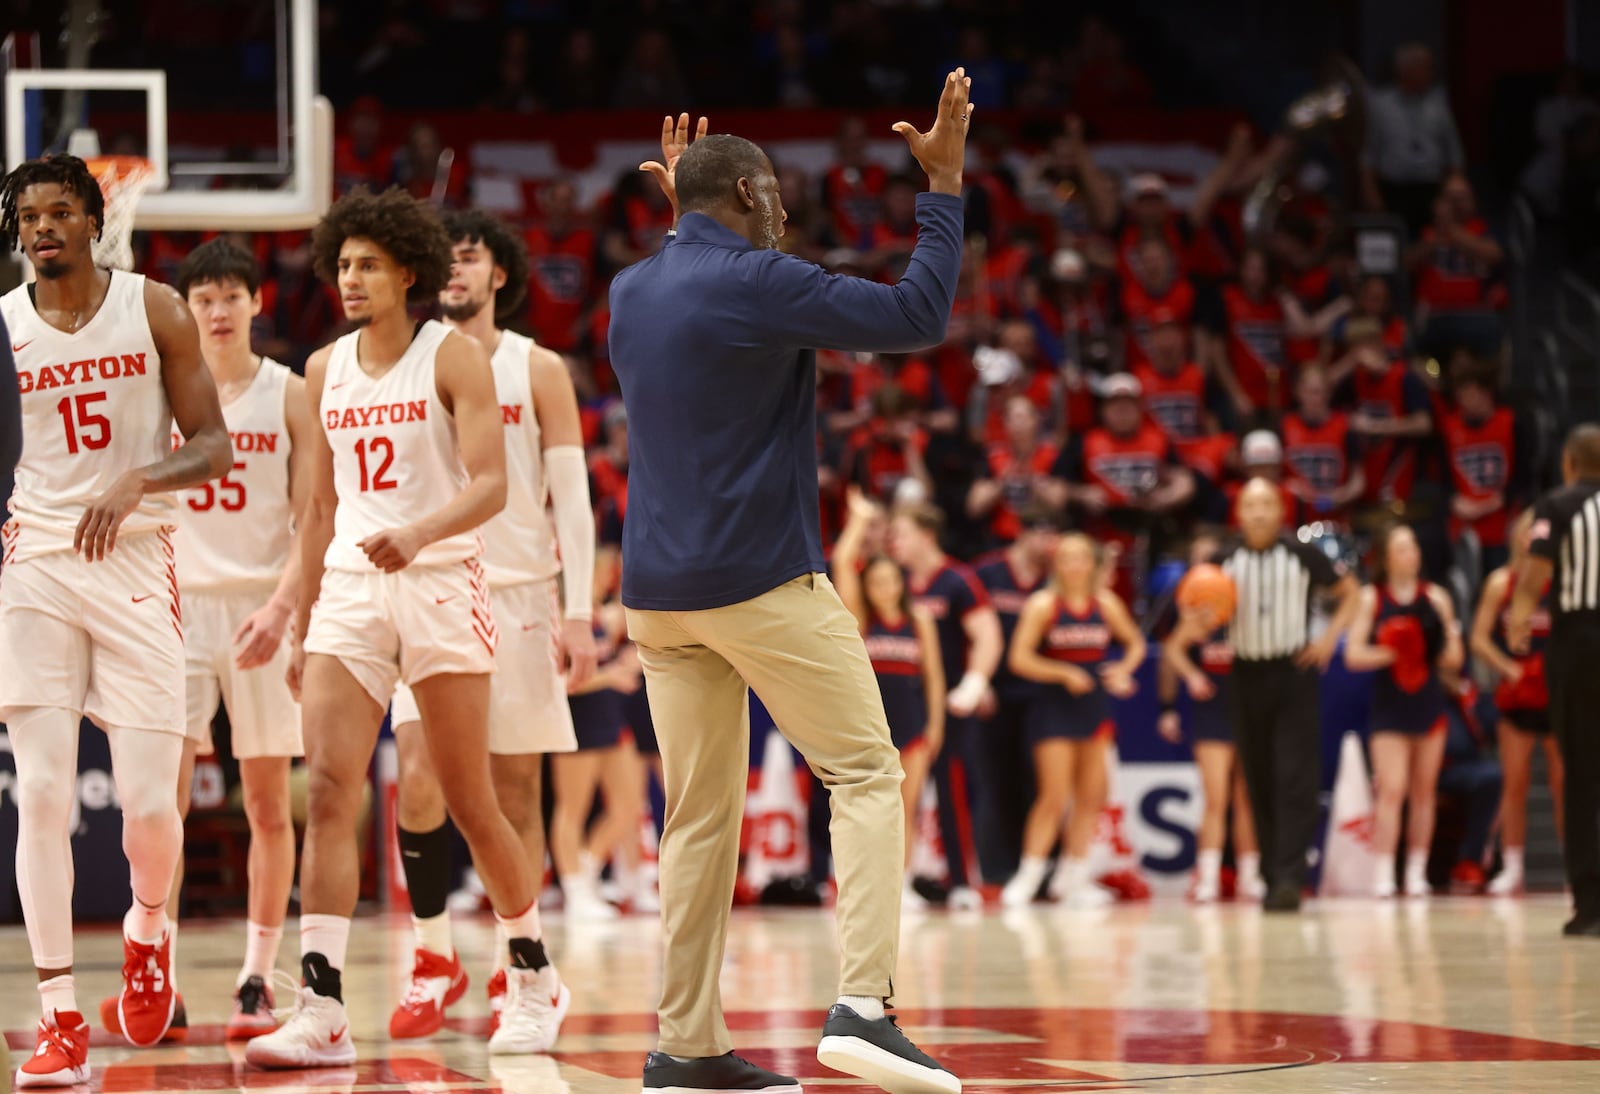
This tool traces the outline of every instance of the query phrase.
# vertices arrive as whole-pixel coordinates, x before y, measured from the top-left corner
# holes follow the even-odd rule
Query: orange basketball
[[[1208,563],[1195,566],[1188,570],[1178,585],[1176,597],[1180,609],[1208,608],[1215,624],[1219,626],[1231,619],[1236,604],[1236,589],[1231,577],[1217,565]]]

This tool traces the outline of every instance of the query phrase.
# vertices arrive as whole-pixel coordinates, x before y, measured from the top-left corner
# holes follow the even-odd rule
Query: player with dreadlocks
[[[231,447],[213,379],[203,363],[196,324],[177,292],[134,273],[96,268],[89,249],[104,225],[104,196],[83,161],[67,154],[23,162],[0,186],[0,246],[22,249],[39,278],[0,299],[16,367],[25,439],[8,521],[3,530],[5,579],[0,589],[0,718],[7,724],[18,778],[17,880],[43,1003],[37,1048],[16,1074],[18,1088],[86,1083],[88,1028],[77,1002],[73,977],[71,816],[76,794],[77,734],[85,716],[108,734],[134,901],[124,921],[123,987],[117,1005],[120,1030],[133,1045],[155,1045],[172,1024],[177,1002],[171,979],[167,892],[183,843],[176,798],[185,727],[184,645],[171,537],[179,490],[219,477],[232,466]],[[173,424],[184,440],[173,449]]]
[[[484,559],[500,641],[489,707],[490,768],[500,808],[519,835],[532,876],[542,879],[545,855],[541,800],[543,754],[573,751],[577,745],[566,693],[593,673],[596,656],[591,627],[594,529],[576,397],[563,358],[521,334],[497,327],[497,319],[516,313],[528,286],[528,261],[521,240],[500,221],[481,211],[446,212],[443,224],[454,246],[449,281],[438,297],[446,326],[473,338],[489,352],[504,433],[508,493],[506,508],[483,527]],[[429,757],[415,698],[404,686],[396,692],[392,717],[399,750],[398,835],[416,931],[416,952],[409,989],[390,1021],[391,1038],[423,1037],[441,1029],[445,1008],[465,991],[467,979],[453,946],[448,910],[449,854],[445,800]],[[507,1032],[527,1051],[546,1051],[553,1045],[570,995],[545,960],[547,985],[534,995],[540,1004],[519,1016],[526,1029]],[[489,988],[493,1029],[500,1029],[506,986],[503,931]],[[557,612],[556,574],[564,574],[564,613]],[[567,680],[551,650],[565,650]],[[546,503],[553,502],[554,528]]]

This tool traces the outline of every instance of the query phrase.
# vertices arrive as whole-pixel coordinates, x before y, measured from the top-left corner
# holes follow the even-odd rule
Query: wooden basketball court
[[[1245,905],[1196,908],[1172,901],[1103,910],[907,914],[897,986],[903,1026],[966,1080],[967,1090],[1336,1091],[1592,1091],[1600,1087],[1600,940],[1561,937],[1568,901],[1552,896],[1513,902],[1439,899],[1429,903],[1319,902],[1298,917],[1269,916]],[[241,1046],[222,1043],[241,944],[242,923],[191,923],[180,935],[178,980],[193,1026],[187,1044],[139,1052],[98,1031],[91,1054],[94,1091],[220,1091],[577,1094],[637,1091],[644,1053],[652,1047],[659,927],[655,918],[633,917],[606,924],[565,924],[557,914],[549,920],[548,940],[573,990],[574,1004],[553,1057],[489,1058],[483,983],[494,933],[487,917],[459,924],[456,940],[475,982],[441,1036],[426,1042],[386,1041],[387,1020],[410,962],[410,923],[399,915],[358,920],[344,979],[361,1062],[349,1071],[265,1073],[244,1067]],[[798,911],[735,913],[723,986],[741,1053],[819,1089],[865,1089],[818,1066],[813,1051],[835,976],[831,916]],[[37,1002],[22,929],[0,931],[0,1014],[13,1055],[32,1048]],[[79,934],[77,984],[86,1012],[119,984],[120,938],[110,930]],[[292,920],[281,964],[288,969],[298,948]]]

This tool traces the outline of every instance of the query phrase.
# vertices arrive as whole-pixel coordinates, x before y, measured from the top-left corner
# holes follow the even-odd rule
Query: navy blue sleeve
[[[22,450],[22,430],[20,400],[16,370],[10,339],[3,317],[0,317],[0,482],[6,482],[12,478]]]
[[[772,252],[757,277],[764,327],[777,341],[803,348],[907,353],[942,343],[954,300],[962,253],[962,202],[958,196],[926,193],[917,197],[918,239],[907,268],[897,284],[890,286],[851,276],[829,274],[816,264],[779,252]]]

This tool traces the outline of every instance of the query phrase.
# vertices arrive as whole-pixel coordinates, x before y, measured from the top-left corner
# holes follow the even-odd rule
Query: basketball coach
[[[748,768],[748,689],[754,687],[782,732],[831,792],[842,988],[823,1030],[817,1057],[829,1067],[912,1094],[960,1091],[960,1081],[910,1043],[884,1011],[894,992],[904,843],[899,762],[858,625],[829,583],[819,528],[814,349],[905,353],[942,342],[956,289],[962,248],[962,173],[970,82],[959,68],[947,75],[933,128],[922,134],[905,122],[895,125],[928,175],[930,192],[917,197],[918,240],[903,278],[894,286],[832,274],[777,249],[785,216],[772,162],[755,144],[732,135],[715,135],[688,142],[688,115],[663,130],[664,165],[652,166],[680,217],[659,253],[620,272],[611,285],[610,352],[630,420],[630,498],[623,534],[623,597],[630,636],[638,647],[663,760],[667,806],[660,850],[664,961],[658,1050],[645,1061],[644,1089],[800,1091],[795,1079],[770,1074],[733,1055],[719,990]]]

